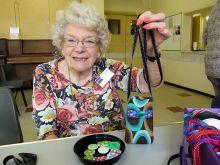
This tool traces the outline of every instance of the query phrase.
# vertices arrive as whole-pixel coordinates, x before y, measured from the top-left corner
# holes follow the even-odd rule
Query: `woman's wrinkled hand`
[[[145,11],[147,12],[142,13],[137,20],[136,26],[137,24],[138,26],[144,24],[143,27],[144,28],[148,30],[152,29],[153,31],[154,29],[154,33],[156,44],[156,46],[158,46],[164,41],[170,37],[171,35],[170,31],[167,28],[165,22],[165,14],[163,13],[157,13],[155,14],[150,11]],[[152,46],[151,41],[147,41],[148,45],[148,51],[151,52],[152,48]]]

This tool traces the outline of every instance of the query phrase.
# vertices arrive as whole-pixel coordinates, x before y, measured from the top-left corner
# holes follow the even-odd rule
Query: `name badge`
[[[109,80],[113,77],[114,73],[107,68],[101,73],[101,75],[94,81],[97,83],[103,88],[105,86],[108,81],[111,81]]]

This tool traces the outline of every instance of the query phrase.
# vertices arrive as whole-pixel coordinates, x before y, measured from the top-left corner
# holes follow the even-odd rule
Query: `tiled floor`
[[[154,113],[154,125],[157,126],[171,124],[169,123],[181,122],[183,113],[185,107],[210,107],[211,102],[211,98],[206,96],[205,96],[192,92],[175,87],[168,85],[163,85],[163,86],[153,92],[154,101],[153,105]],[[23,103],[20,92],[17,99],[16,99],[20,113],[21,113],[20,120],[25,142],[30,141],[37,140],[35,128],[33,121],[31,117],[31,112],[25,112],[26,109]],[[32,90],[25,90],[25,96],[26,94],[28,104],[31,105],[31,100]],[[121,95],[123,100],[125,100],[126,96],[126,94],[120,92],[120,96]]]

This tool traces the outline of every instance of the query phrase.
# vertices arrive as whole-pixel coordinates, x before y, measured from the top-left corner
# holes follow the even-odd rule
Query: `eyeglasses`
[[[87,39],[80,41],[78,39],[72,38],[64,38],[64,43],[66,46],[75,47],[80,43],[85,47],[93,47],[97,45],[98,41],[94,39]]]

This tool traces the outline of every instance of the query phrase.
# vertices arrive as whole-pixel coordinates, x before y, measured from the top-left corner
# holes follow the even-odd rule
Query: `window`
[[[108,19],[108,25],[109,31],[113,34],[120,34],[120,20],[112,19]]]

